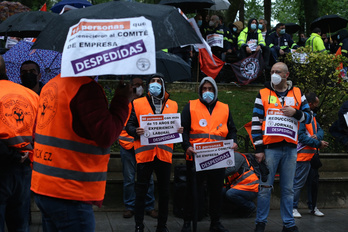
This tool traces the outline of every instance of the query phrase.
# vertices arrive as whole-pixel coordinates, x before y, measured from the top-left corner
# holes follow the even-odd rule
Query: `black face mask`
[[[317,114],[318,112],[318,108],[316,108],[312,110],[313,112],[313,113]]]
[[[30,89],[32,89],[37,83],[37,75],[32,73],[26,73],[21,76],[22,81],[22,85]]]

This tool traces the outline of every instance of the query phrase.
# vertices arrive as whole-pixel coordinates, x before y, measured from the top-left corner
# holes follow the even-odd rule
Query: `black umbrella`
[[[156,64],[157,72],[161,73],[164,75],[166,83],[167,82],[171,82],[183,80],[190,80],[191,78],[191,69],[190,65],[183,60],[183,59],[178,56],[174,54],[161,51],[157,51],[156,54]]]
[[[159,4],[164,5],[169,5],[174,6],[181,9],[182,11],[186,13],[191,12],[195,12],[193,11],[202,9],[206,8],[210,8],[213,5],[215,4],[213,0],[161,0],[159,3]]]
[[[24,12],[16,14],[10,17],[0,24],[0,36],[5,36],[22,37],[20,38],[29,37],[37,37],[50,20],[58,15],[52,13],[41,11],[31,11],[29,12]]]
[[[312,30],[317,27],[320,28],[322,33],[331,33],[339,30],[346,27],[347,25],[348,20],[340,16],[336,15],[325,15],[314,20],[311,24],[310,29]]]
[[[90,6],[92,6],[92,5],[89,1],[85,0],[62,0],[54,5],[51,9],[52,12],[56,13],[60,13],[65,5],[69,5],[78,8],[82,8]]]
[[[301,31],[301,26],[297,24],[293,23],[285,23],[285,27],[286,33],[291,34],[293,34],[299,31],[300,29]]]
[[[70,27],[78,23],[81,18],[94,19],[118,19],[144,16],[146,18],[152,21],[152,25],[154,33],[156,50],[167,48],[177,47],[182,45],[202,43],[196,33],[186,19],[173,7],[155,4],[148,4],[135,2],[113,1],[88,7],[87,8],[71,10],[53,19],[40,34],[37,39],[32,48],[52,50],[62,52],[64,47],[65,41]]]

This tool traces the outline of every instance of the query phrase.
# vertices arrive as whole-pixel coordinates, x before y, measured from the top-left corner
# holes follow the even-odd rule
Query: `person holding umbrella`
[[[197,197],[192,192],[199,193],[205,179],[206,180],[210,195],[209,200],[209,212],[211,220],[210,228],[210,232],[229,232],[223,226],[220,221],[222,202],[223,197],[222,192],[225,175],[225,168],[202,171],[196,173],[194,160],[195,154],[193,147],[194,143],[210,142],[219,140],[234,139],[234,144],[232,149],[237,149],[237,131],[228,105],[218,101],[218,89],[215,80],[211,77],[204,77],[200,83],[198,91],[199,98],[195,100],[191,100],[184,108],[182,113],[181,122],[184,129],[182,146],[185,152],[186,156],[187,184],[187,195],[184,210],[184,222],[181,232],[191,232],[191,222],[193,222],[193,228],[196,229],[197,208],[198,204],[202,204],[202,202],[193,203],[197,201]]]
[[[169,94],[166,90],[164,81],[164,77],[161,73],[157,73],[150,76],[148,80],[148,91],[145,97],[143,97],[136,99],[132,102],[132,109],[126,127],[126,131],[130,136],[134,137],[134,147],[137,164],[137,181],[135,187],[136,198],[135,201],[135,232],[144,232],[144,222],[145,200],[153,171],[155,171],[158,183],[159,200],[157,226],[156,232],[167,232],[168,230],[166,225],[168,217],[169,195],[171,168],[173,148],[173,144],[151,145],[141,145],[140,136],[145,134],[145,129],[140,126],[140,115],[157,114],[170,114],[177,113],[178,107],[177,103],[169,98]],[[183,128],[181,127],[178,132],[182,133]]]
[[[105,195],[106,177],[110,155],[110,147],[117,139],[122,130],[128,115],[128,105],[133,96],[131,88],[127,85],[120,83],[110,104],[110,108],[103,89],[92,77],[87,76],[62,78],[58,75],[47,83],[43,88],[40,95],[38,110],[38,115],[35,132],[34,155],[31,189],[34,193],[35,201],[42,214],[43,231],[95,231],[95,220],[92,205],[101,206]]]

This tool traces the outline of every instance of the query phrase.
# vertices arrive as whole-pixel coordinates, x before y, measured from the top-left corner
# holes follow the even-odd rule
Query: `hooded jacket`
[[[311,38],[308,38],[306,42],[306,46],[310,46],[312,52],[328,52],[325,47],[323,40],[322,40],[320,35],[316,33],[312,33],[310,37]]]
[[[211,77],[204,77],[200,83],[198,91],[199,98],[197,100],[207,108],[210,114],[211,116],[217,103],[222,104],[224,104],[218,101],[218,89],[214,79]],[[193,145],[190,142],[191,124],[192,126],[191,117],[191,113],[193,109],[189,108],[191,107],[190,101],[184,108],[181,115],[181,124],[184,128],[183,137],[183,141],[182,146],[185,151],[190,147]],[[212,84],[215,91],[214,98],[209,104],[203,100],[202,95],[202,89],[203,85],[206,81]],[[237,136],[236,132],[237,132],[230,110],[228,110],[228,114],[227,125],[228,132],[226,136],[226,139],[233,139],[237,144]]]
[[[266,43],[270,48],[274,47],[277,50],[278,54],[280,49],[287,53],[290,52],[290,49],[295,49],[299,47],[292,39],[290,35],[286,33],[282,35],[279,36],[276,31],[273,31],[267,36]]]
[[[275,107],[282,107],[279,104],[280,99],[288,96],[291,91],[294,96],[294,108],[296,109],[296,113],[292,116],[299,122],[303,122],[307,124],[311,123],[312,119],[312,114],[310,108],[306,99],[304,95],[300,91],[300,97],[295,95],[294,88],[298,88],[292,86],[292,81],[287,81],[288,87],[286,91],[284,96],[282,96],[277,92],[274,89],[270,82],[265,82],[265,88],[260,91],[255,101],[253,112],[252,121],[252,128],[251,132],[254,144],[256,149],[256,153],[264,152],[266,145],[268,148],[281,146],[286,144],[291,146],[296,147],[296,143],[290,143],[284,136],[284,140],[279,142],[271,143],[264,144],[264,136],[263,125],[265,122],[266,116],[267,113],[265,109],[269,108],[271,104]],[[268,101],[264,102],[260,92],[266,91],[265,90],[269,91]],[[272,102],[272,99],[277,100]]]

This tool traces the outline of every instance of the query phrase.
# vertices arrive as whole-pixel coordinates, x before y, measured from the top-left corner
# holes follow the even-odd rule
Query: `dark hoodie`
[[[150,76],[147,80],[147,93],[145,97],[146,97],[152,109],[154,115],[155,113],[156,115],[156,106],[154,105],[161,105],[160,115],[162,113],[165,105],[170,96],[168,92],[166,92],[164,77],[161,73],[157,73],[155,74]],[[132,108],[130,116],[125,129],[126,129],[127,133],[136,139],[140,138],[139,137],[136,132],[136,128],[138,128],[140,124],[139,123],[136,114],[134,110],[133,101],[132,104]],[[149,84],[152,78],[155,78],[153,77],[157,77],[161,78],[162,82],[162,87],[160,95],[156,97],[150,94],[149,89]]]
[[[211,115],[213,111],[217,101],[219,100],[217,99],[218,93],[218,89],[215,80],[211,77],[204,77],[200,83],[198,91],[199,97],[200,102],[205,105],[210,113]],[[190,147],[192,146],[190,142],[189,141],[189,137],[191,129],[191,120],[190,107],[190,103],[188,103],[184,108],[181,115],[181,124],[184,128],[183,137],[183,141],[182,146],[185,151]],[[205,82],[210,82],[213,86],[215,90],[214,99],[209,104],[203,100],[202,95],[202,87]],[[227,133],[226,139],[233,139],[236,144],[237,142],[237,131],[230,111],[229,110],[229,115],[227,123],[228,131],[228,135]]]
[[[344,30],[341,30],[338,34],[339,38],[338,42],[339,40],[339,45],[341,48],[342,55],[348,58],[348,32],[345,28]]]

